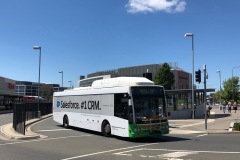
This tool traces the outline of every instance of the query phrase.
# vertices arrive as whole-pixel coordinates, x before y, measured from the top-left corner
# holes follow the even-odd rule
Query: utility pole
[[[204,113],[205,117],[205,130],[207,130],[207,118],[206,103],[206,79],[208,78],[206,72],[206,66],[204,63],[203,67],[204,75],[204,111],[205,115]]]

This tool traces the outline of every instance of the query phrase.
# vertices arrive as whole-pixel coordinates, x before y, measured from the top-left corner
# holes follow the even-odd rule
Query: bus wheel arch
[[[67,115],[64,115],[63,120],[63,127],[65,128],[69,128],[69,120]]]
[[[105,119],[102,123],[102,127],[101,128],[103,136],[107,137],[111,136],[111,127],[110,123],[106,120]]]

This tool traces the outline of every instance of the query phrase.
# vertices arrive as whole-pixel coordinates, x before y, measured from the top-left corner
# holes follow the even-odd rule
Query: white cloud
[[[169,13],[183,12],[185,10],[186,4],[185,0],[129,0],[128,4],[126,6],[128,12],[131,13],[135,13],[146,12],[144,13],[151,12],[156,12],[161,11]]]

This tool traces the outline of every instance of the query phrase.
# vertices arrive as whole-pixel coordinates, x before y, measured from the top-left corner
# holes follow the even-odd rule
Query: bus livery
[[[91,87],[82,87],[60,92],[55,92],[53,98],[53,119],[65,127],[72,126],[86,129],[101,132],[105,136],[115,135],[117,136],[134,138],[139,137],[144,137],[156,135],[169,134],[169,128],[167,116],[167,109],[164,88],[156,85],[151,81],[142,77],[119,77],[117,78],[112,78],[94,81]]]

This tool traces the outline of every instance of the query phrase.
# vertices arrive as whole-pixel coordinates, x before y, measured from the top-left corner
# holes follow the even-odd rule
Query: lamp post
[[[238,67],[233,67],[232,70],[232,97],[234,101],[234,95],[233,82],[233,69],[239,68],[240,66],[236,66]]]
[[[62,74],[62,88],[63,86],[63,71],[60,71],[62,72],[58,72]]]
[[[222,71],[218,70],[215,72],[219,73],[220,85],[220,104],[219,105],[221,109],[221,93],[222,95],[221,90],[222,90],[221,87],[221,72]]]
[[[34,51],[35,50],[39,50],[39,68],[38,83],[38,106],[37,117],[40,118],[41,117],[41,113],[39,107],[39,99],[40,101],[39,97],[40,85],[40,75],[41,61],[41,46],[33,46]]]
[[[194,34],[190,33],[186,33],[184,36],[184,37],[188,37],[192,38],[192,111],[193,109],[192,113],[193,111],[192,116],[193,114],[192,118],[194,119],[195,117],[194,113],[195,115],[195,110],[194,106],[195,108],[194,103]]]
[[[70,89],[72,89],[72,81],[68,81],[70,84]]]

